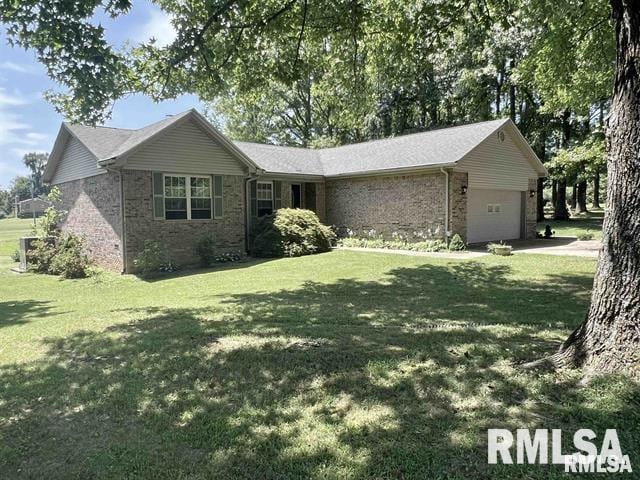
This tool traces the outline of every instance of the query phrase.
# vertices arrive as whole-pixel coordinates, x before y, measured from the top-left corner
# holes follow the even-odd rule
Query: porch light
[[[536,190],[532,189],[529,192],[529,197],[532,198],[536,195]]]
[[[468,187],[465,185],[464,184],[461,188],[461,193],[462,195],[466,195]]]

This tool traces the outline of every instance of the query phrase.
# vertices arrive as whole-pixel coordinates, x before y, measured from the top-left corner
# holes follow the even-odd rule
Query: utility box
[[[27,252],[32,248],[33,242],[40,237],[21,237],[19,245],[20,261],[18,271],[23,272],[27,272]]]

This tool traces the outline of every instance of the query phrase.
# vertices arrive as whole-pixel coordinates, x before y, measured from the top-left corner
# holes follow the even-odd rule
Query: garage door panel
[[[467,193],[467,239],[469,243],[473,243],[500,240],[515,239],[520,238],[521,230],[521,192],[517,191],[474,189],[469,189]]]

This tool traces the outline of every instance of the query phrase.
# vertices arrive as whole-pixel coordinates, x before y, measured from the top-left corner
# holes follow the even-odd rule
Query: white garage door
[[[518,239],[521,235],[521,204],[522,192],[517,191],[497,190],[469,189],[467,193],[467,239],[468,243],[473,243],[499,240]]]

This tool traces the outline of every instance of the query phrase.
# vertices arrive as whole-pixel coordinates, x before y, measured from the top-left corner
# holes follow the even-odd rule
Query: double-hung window
[[[256,187],[256,191],[257,211],[258,217],[271,214],[274,210],[273,201],[274,200],[273,183],[271,182],[264,182],[258,181]]]
[[[213,200],[212,177],[208,176],[163,174],[162,179],[162,189],[159,193],[154,185],[154,203],[155,217],[168,220],[185,219],[211,219],[213,211]],[[220,197],[220,204],[215,218],[221,217],[221,192],[216,197]],[[218,187],[221,190],[221,177]],[[158,207],[162,205],[164,212]],[[162,202],[159,206],[157,200]]]

